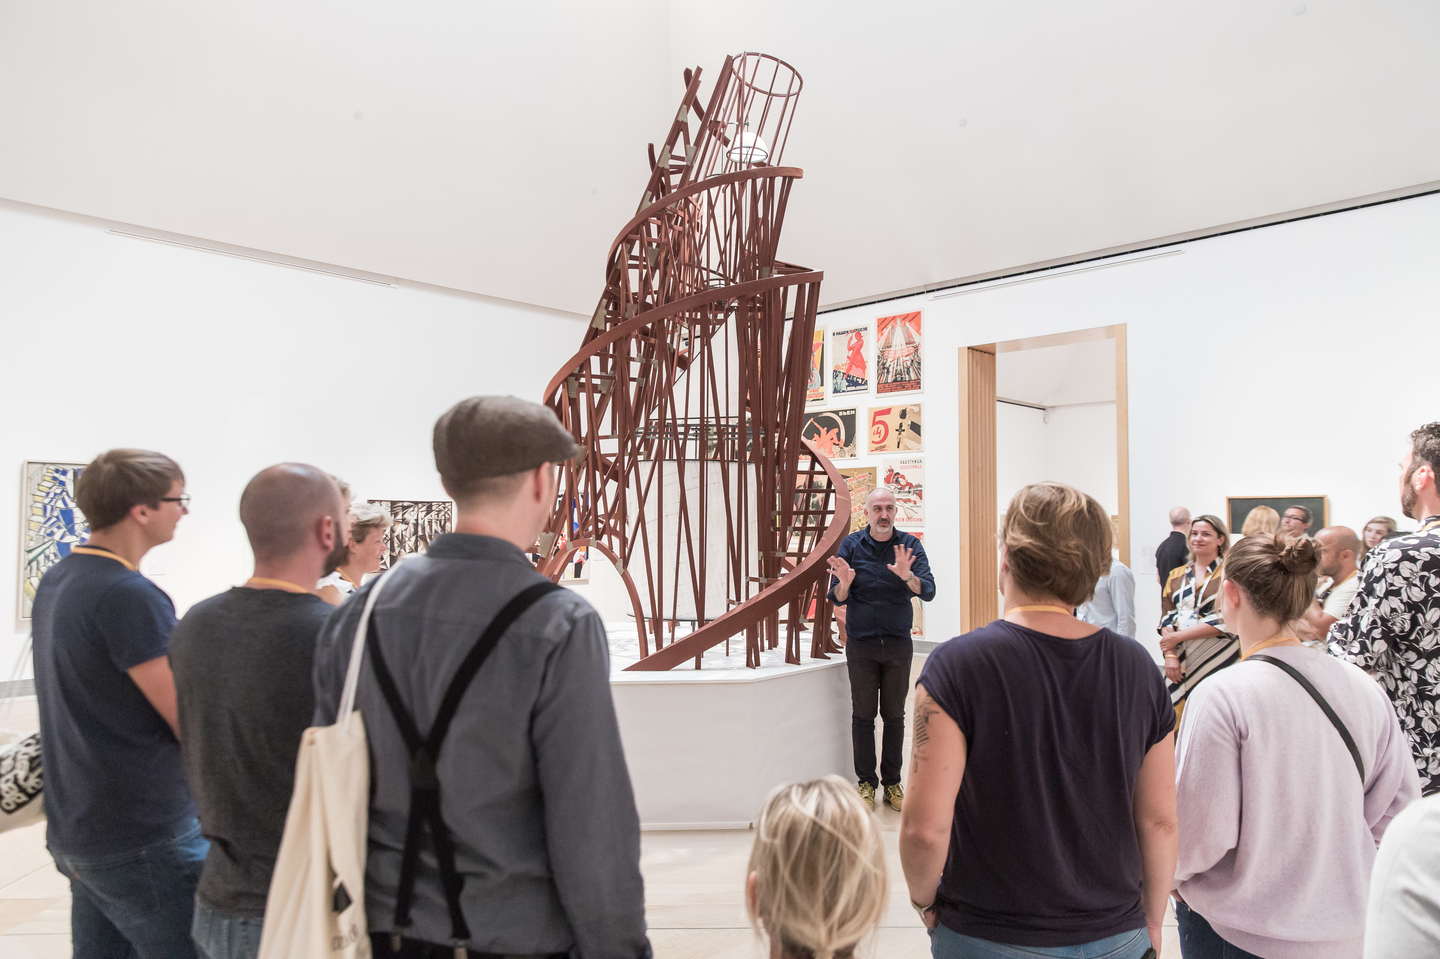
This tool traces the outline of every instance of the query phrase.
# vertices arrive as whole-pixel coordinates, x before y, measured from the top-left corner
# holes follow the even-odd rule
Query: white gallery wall
[[[970,345],[1119,324],[1127,325],[1131,554],[1137,577],[1137,614],[1142,625],[1159,620],[1159,589],[1153,566],[1153,551],[1168,532],[1167,510],[1179,504],[1198,512],[1223,513],[1226,496],[1328,494],[1333,522],[1358,525],[1376,513],[1399,515],[1396,464],[1412,428],[1440,417],[1440,386],[1424,361],[1436,339],[1440,278],[1440,194],[1186,243],[1181,253],[1115,267],[1002,286],[939,299],[921,295],[821,315],[825,327],[853,325],[882,316],[921,309],[925,332],[924,422],[927,481],[926,547],[940,587],[926,614],[927,639],[958,632],[958,350]]]
[[[998,510],[1002,515],[1016,492],[1027,484],[1049,480],[1065,483],[1087,491],[1113,516],[1119,509],[1117,471],[1115,402],[1113,401],[1040,410],[997,402],[996,454]]]
[[[511,394],[538,400],[545,384],[579,345],[585,321],[562,312],[402,283],[391,288],[110,235],[101,221],[0,202],[0,352],[7,360],[0,387],[6,419],[0,443],[0,608],[8,626],[0,636],[0,680],[7,677],[28,624],[16,622],[20,471],[22,460],[86,462],[104,448],[130,446],[161,450],[183,465],[193,502],[172,543],[152,551],[143,568],[173,597],[179,610],[248,577],[251,557],[236,511],[242,486],[258,469],[287,459],[312,463],[348,479],[360,498],[445,499],[433,466],[430,431],[437,416],[461,397],[482,393]]]

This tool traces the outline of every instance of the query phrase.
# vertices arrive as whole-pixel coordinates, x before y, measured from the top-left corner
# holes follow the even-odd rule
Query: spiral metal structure
[[[706,650],[744,635],[747,666],[759,666],[762,649],[786,644],[786,662],[800,663],[802,625],[812,621],[811,657],[838,651],[830,637],[826,562],[848,530],[850,510],[847,486],[832,463],[800,435],[821,273],[775,258],[789,192],[803,171],[780,164],[803,80],[790,66],[769,55],[746,53],[726,59],[707,103],[701,105],[701,70],[684,71],[685,93],[659,153],[650,145],[651,174],[638,209],[609,249],[605,288],[579,350],[550,381],[544,398],[585,451],[562,471],[557,507],[538,543],[538,569],[557,580],[574,551],[587,546],[613,563],[628,591],[640,639],[641,660],[630,669],[666,669],[692,662],[699,669]],[[679,622],[693,628],[676,639]]]

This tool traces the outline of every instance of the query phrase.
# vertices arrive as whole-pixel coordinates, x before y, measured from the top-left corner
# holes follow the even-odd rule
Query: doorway
[[[1120,561],[1129,566],[1128,418],[1125,328],[1123,324],[965,347],[959,350],[961,632],[984,626],[999,616],[996,543],[1001,505],[1023,484],[1049,478],[1069,483],[1096,497],[1112,514]]]

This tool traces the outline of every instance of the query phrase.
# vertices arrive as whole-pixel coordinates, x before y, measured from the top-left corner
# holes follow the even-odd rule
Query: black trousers
[[[393,950],[391,933],[370,933],[373,959],[454,959],[455,951],[452,946],[446,946],[405,938],[398,953]],[[468,959],[566,959],[568,953],[530,956],[503,956],[499,954],[477,952],[473,950],[467,950]]]
[[[905,704],[913,659],[913,645],[909,636],[859,639],[851,636],[846,647],[846,657],[852,697],[852,743],[857,781],[879,786],[898,784],[901,778],[905,729]],[[876,777],[875,721],[877,706],[883,725],[880,776]]]

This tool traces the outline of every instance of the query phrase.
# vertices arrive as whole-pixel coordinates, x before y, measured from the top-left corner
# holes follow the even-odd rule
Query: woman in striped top
[[[1189,538],[1190,552],[1188,565],[1173,570],[1164,589],[1160,629],[1165,674],[1170,683],[1169,692],[1178,715],[1192,689],[1208,675],[1239,660],[1239,639],[1225,629],[1219,602],[1221,577],[1220,569],[1228,538],[1228,530],[1223,520],[1208,514],[1193,519]]]

